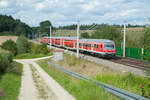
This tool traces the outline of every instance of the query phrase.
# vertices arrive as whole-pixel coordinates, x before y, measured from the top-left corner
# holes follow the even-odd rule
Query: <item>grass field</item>
[[[128,37],[131,39],[135,39],[139,40],[139,38],[143,35],[144,31],[144,28],[141,27],[137,28],[127,28],[127,31],[126,29]],[[76,36],[77,34],[77,30],[57,30],[52,33],[56,36]],[[89,33],[89,35],[92,35],[94,31],[95,30],[80,30],[80,34],[84,33],[85,32]],[[122,33],[123,35],[123,30]]]
[[[16,41],[18,37],[16,36],[0,36],[0,45],[7,40],[11,39],[12,40]]]
[[[24,54],[20,54],[14,57],[14,59],[27,59],[38,58],[42,57],[51,56],[52,54],[52,52],[48,54],[32,54],[28,53]]]
[[[73,37],[77,35],[77,30],[56,30],[58,31],[54,31],[52,35],[57,36],[61,36],[59,37],[63,36],[61,37],[65,36],[63,37],[69,37],[67,36]],[[88,32],[90,36],[94,30],[80,30],[80,34],[85,33],[83,32]]]
[[[107,92],[102,88],[100,88],[96,85],[94,83],[90,82],[89,83],[75,78],[66,74],[63,72],[49,65],[44,61],[46,60],[41,60],[43,61],[39,61],[38,64],[52,77],[63,87],[71,94],[77,99],[75,100],[119,100],[121,99]]]
[[[18,100],[18,97],[21,84],[22,66],[23,68],[22,64],[15,62],[14,62],[7,72],[0,76],[0,100]]]
[[[83,59],[77,59],[76,57],[65,54],[63,60],[58,62],[53,61],[53,59],[52,58],[47,61],[51,61],[49,62],[56,64],[64,68],[81,74],[97,80],[111,85],[119,88],[124,89],[136,94],[141,95],[142,95],[141,86],[144,87],[144,88],[147,93],[150,92],[148,89],[149,89],[148,84],[149,86],[150,80],[147,78],[145,78],[141,76],[136,75],[129,73],[125,73],[110,69],[102,65],[97,64]]]

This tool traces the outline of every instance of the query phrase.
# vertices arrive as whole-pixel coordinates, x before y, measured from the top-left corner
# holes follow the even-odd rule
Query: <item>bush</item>
[[[32,44],[31,50],[31,54],[48,54],[49,51],[46,44],[39,44],[41,45],[37,44]]]
[[[10,66],[12,61],[13,61],[12,56],[11,54],[0,54],[0,73],[4,73],[9,66]]]
[[[30,44],[26,38],[22,35],[22,36],[19,37],[16,42],[17,46],[17,50],[18,54],[29,53],[30,49]]]
[[[48,49],[46,44],[42,44],[38,46],[39,50],[38,48],[40,54],[47,54],[48,53]]]
[[[15,56],[17,53],[17,47],[16,43],[12,40],[8,40],[2,44],[1,48],[7,50]]]

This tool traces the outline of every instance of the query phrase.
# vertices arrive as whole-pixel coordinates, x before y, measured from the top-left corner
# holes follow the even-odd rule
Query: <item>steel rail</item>
[[[90,80],[97,84],[99,86],[103,88],[107,91],[123,99],[128,100],[150,100],[146,98],[136,94],[129,92],[125,90],[120,89],[107,84],[102,83],[104,82],[100,82],[96,80],[94,80],[89,78],[74,72],[69,71],[55,64],[53,64],[48,61],[45,61],[50,65],[51,65],[56,68],[68,74],[69,75],[70,75],[77,78],[82,79],[80,80],[90,81]]]

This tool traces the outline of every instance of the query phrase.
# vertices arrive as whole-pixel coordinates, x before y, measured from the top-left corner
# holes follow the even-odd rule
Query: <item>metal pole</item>
[[[51,37],[52,31],[52,29],[50,25],[50,44],[49,45],[51,49],[52,43]]]
[[[126,53],[125,49],[126,45],[126,21],[124,21],[124,32],[123,45],[123,57],[125,57],[126,56],[125,51]]]
[[[40,42],[40,31],[39,33],[39,44]]]
[[[32,33],[32,41],[33,39],[33,31]]]
[[[77,51],[77,58],[79,58],[79,40],[80,28],[80,21],[78,19],[77,30],[77,47],[76,45]]]

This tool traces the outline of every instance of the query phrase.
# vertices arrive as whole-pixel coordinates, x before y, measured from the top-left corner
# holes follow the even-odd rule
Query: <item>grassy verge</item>
[[[14,59],[27,59],[38,58],[42,57],[51,56],[53,54],[51,53],[44,55],[46,54],[33,54],[27,53],[25,54],[21,54],[14,57]]]
[[[59,70],[54,68],[54,67],[51,66],[46,63],[45,60],[41,60],[43,61],[39,61],[38,64],[52,77],[63,87],[78,100],[116,100],[121,99],[117,97],[113,95],[112,95],[105,91],[101,88],[100,88],[96,85],[91,82],[89,82],[89,83],[75,78],[70,76]]]
[[[79,73],[83,75],[97,80],[105,83],[131,92],[136,94],[141,95],[146,97],[150,92],[150,79],[144,77],[129,73],[125,73],[118,71],[110,69],[109,68],[102,65],[98,64],[82,59],[77,59],[76,57],[66,54],[64,54],[64,59],[61,61],[57,62],[53,61],[53,58],[47,60],[50,61],[50,62],[58,65],[64,68],[72,71],[75,72]],[[144,88],[144,93],[143,91]]]
[[[2,75],[1,74],[0,83],[0,100],[16,100],[18,99],[19,91],[21,84],[21,80],[22,68],[22,64],[15,62],[14,61],[11,67],[10,65],[10,67],[7,71],[7,72]]]

